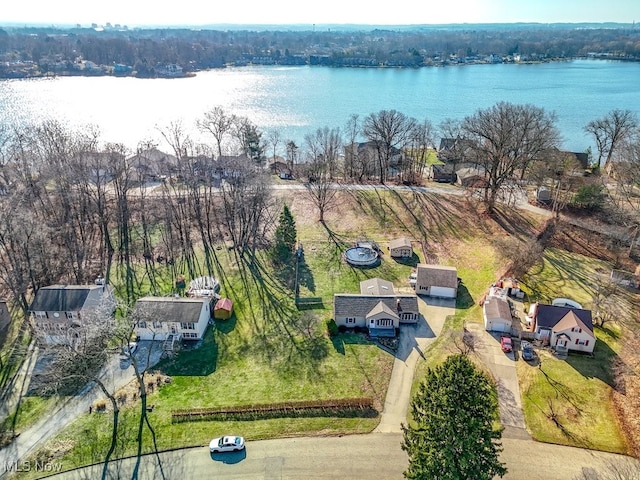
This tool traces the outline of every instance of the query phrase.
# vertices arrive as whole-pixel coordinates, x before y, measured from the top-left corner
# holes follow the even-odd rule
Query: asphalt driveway
[[[521,398],[516,370],[515,357],[514,352],[504,353],[500,346],[500,334],[487,332],[481,324],[469,324],[465,327],[474,335],[475,341],[474,347],[476,353],[493,375],[497,384],[499,407],[501,423],[506,428],[502,436],[510,436],[516,438],[530,438],[526,428],[522,407]]]

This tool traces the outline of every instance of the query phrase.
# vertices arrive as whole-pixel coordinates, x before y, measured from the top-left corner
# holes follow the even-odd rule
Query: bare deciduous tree
[[[486,184],[484,188],[484,202],[488,213],[492,213],[501,188],[507,181],[512,180],[517,170],[525,171],[531,162],[543,152],[555,146],[559,140],[559,134],[555,124],[555,115],[549,114],[542,108],[531,105],[517,105],[505,102],[500,102],[492,107],[480,109],[463,120],[462,129],[477,163],[485,169]]]
[[[585,131],[593,136],[596,143],[596,147],[598,152],[597,167],[600,168],[604,158],[606,167],[612,159],[615,152],[620,145],[638,126],[638,120],[635,114],[628,110],[614,109],[608,113],[602,118],[590,121],[585,127]]]
[[[395,110],[382,110],[380,112],[368,115],[364,120],[362,128],[363,135],[374,145],[377,152],[377,163],[379,179],[381,183],[385,182],[387,176],[387,172],[393,156],[404,149],[409,142],[413,130],[416,124],[416,120],[402,113]]]

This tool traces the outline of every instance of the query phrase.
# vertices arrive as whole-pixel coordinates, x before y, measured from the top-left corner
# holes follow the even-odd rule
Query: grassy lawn
[[[419,365],[415,381],[420,381],[427,366],[435,365],[453,351],[451,335],[459,335],[465,322],[481,322],[482,316],[478,303],[503,261],[491,245],[494,235],[523,235],[534,232],[541,220],[513,212],[505,212],[500,221],[485,218],[461,197],[394,191],[341,191],[334,208],[327,212],[325,226],[317,222],[317,212],[302,192],[280,193],[293,213],[304,252],[300,270],[300,296],[321,298],[323,303],[313,310],[297,311],[293,296],[295,268],[274,270],[265,256],[240,260],[225,247],[217,251],[223,295],[233,299],[235,315],[228,321],[217,321],[198,348],[182,350],[175,358],[162,361],[155,369],[170,378],[170,382],[155,389],[147,401],[155,407],[150,414],[160,449],[206,444],[212,437],[224,432],[237,431],[251,439],[312,434],[340,434],[372,431],[380,418],[292,418],[239,422],[198,422],[171,424],[171,410],[301,400],[371,396],[378,410],[382,409],[394,357],[358,335],[346,334],[329,339],[325,322],[332,317],[333,293],[359,291],[359,281],[377,276],[392,281],[398,287],[406,288],[409,272],[419,261],[455,265],[463,281],[455,313],[445,324],[445,334],[433,344],[426,361]],[[62,455],[65,468],[100,460],[107,448],[110,431],[110,413],[84,416],[50,442],[41,455]],[[384,253],[380,263],[373,268],[357,269],[346,264],[341,257],[343,250],[361,238],[377,241],[385,253],[388,241],[403,234],[413,240],[415,256],[408,262],[397,262]],[[137,429],[137,404],[123,406],[120,433],[123,440],[115,456],[130,455],[133,451],[132,435]],[[156,279],[163,286],[171,285],[172,276],[168,269]],[[150,439],[146,438],[144,451],[152,449]]]
[[[542,441],[596,449],[627,454],[627,445],[624,434],[621,430],[612,401],[613,381],[611,366],[620,351],[622,339],[619,328],[615,325],[607,325],[607,329],[595,328],[597,341],[593,357],[570,355],[567,360],[559,360],[546,351],[538,350],[541,362],[538,369],[524,362],[516,362],[527,428],[535,439]],[[584,308],[590,308],[592,294],[603,276],[607,276],[611,268],[606,262],[557,249],[546,249],[542,264],[533,268],[525,279],[525,288],[531,299],[550,303],[553,298],[562,297],[571,298],[581,303]],[[626,302],[625,296],[621,294],[619,302]]]

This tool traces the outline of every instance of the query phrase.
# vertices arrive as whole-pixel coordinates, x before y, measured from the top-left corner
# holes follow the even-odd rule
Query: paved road
[[[402,438],[400,433],[374,433],[366,435],[357,435],[337,437],[309,437],[248,442],[246,452],[210,455],[207,447],[180,450],[161,454],[162,469],[166,479],[273,480],[337,479],[362,480],[402,479],[408,460],[400,446]],[[600,469],[606,467],[607,462],[625,462],[627,457],[561,446],[538,443],[530,440],[504,439],[504,450],[501,459],[507,463],[509,471],[504,480],[570,480],[581,473],[583,467]],[[156,480],[162,478],[160,466],[155,456],[144,456],[141,479]],[[60,480],[79,480],[99,478],[100,467],[98,466],[51,477]],[[111,478],[130,478],[134,460],[126,459],[118,468],[114,467]]]
[[[87,413],[90,407],[96,400],[104,397],[99,387],[92,384],[79,394],[58,405],[56,409],[41,419],[34,425],[22,433],[11,444],[0,450],[0,480],[7,475],[6,466],[20,461],[42,444],[54,436],[71,423],[79,416]],[[114,392],[126,385],[134,379],[134,370],[129,362],[122,362],[117,355],[113,355],[101,374],[102,381],[110,391]],[[147,357],[152,364],[157,363],[160,357],[159,346],[148,342],[140,342],[136,357],[140,362],[140,368],[144,369]],[[156,347],[150,353],[148,349],[152,346]],[[31,358],[31,362],[35,362],[35,358]]]

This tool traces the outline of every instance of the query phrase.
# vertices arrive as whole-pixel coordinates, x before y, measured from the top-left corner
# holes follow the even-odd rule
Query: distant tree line
[[[156,65],[177,64],[187,71],[221,67],[228,64],[262,63],[271,64],[294,64],[307,63],[338,66],[400,66],[415,67],[437,62],[443,63],[479,60],[491,55],[494,60],[516,57],[533,60],[557,59],[591,56],[632,60],[640,60],[640,29],[629,26],[582,28],[578,25],[470,26],[461,27],[419,27],[396,29],[349,30],[330,29],[325,31],[307,30],[252,31],[248,30],[141,29],[45,28],[0,28],[0,58],[3,62],[32,62],[38,65],[40,74],[55,70],[53,66],[67,61],[70,66],[79,59],[101,65],[123,64],[150,75]],[[7,65],[2,65],[0,75],[7,76]]]

